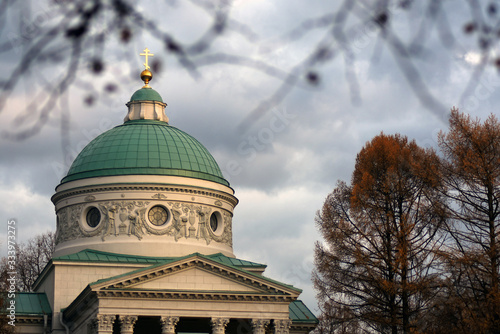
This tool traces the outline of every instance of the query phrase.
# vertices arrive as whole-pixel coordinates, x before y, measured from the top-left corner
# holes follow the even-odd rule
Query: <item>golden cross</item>
[[[142,65],[144,65],[146,70],[150,69],[150,66],[148,64],[148,56],[154,56],[154,54],[148,53],[151,51],[147,48],[146,48],[142,51],[145,53],[141,53],[140,56],[145,56],[145,63]]]

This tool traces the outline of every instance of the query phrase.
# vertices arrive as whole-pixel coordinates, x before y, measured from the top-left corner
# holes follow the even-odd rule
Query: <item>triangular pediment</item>
[[[171,274],[163,275],[157,278],[145,279],[145,280],[128,286],[129,289],[144,290],[177,290],[188,291],[192,290],[207,291],[229,291],[233,292],[237,291],[244,292],[252,292],[257,293],[262,291],[248,285],[236,282],[221,275],[215,274],[197,267],[193,267],[188,269],[176,272]]]
[[[192,293],[258,295],[277,295],[295,298],[300,294],[300,290],[285,284],[271,280],[263,276],[217,262],[202,255],[196,254],[175,261],[136,270],[131,272],[92,283],[91,287],[93,291],[105,293],[106,292],[121,291],[149,293],[155,292],[160,293]]]

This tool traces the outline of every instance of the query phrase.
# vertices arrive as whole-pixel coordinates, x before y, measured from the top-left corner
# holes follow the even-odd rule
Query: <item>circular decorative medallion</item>
[[[148,216],[149,220],[153,225],[157,226],[161,226],[165,224],[167,222],[168,218],[168,212],[164,207],[160,206],[153,206],[149,211]]]
[[[94,207],[92,207],[87,211],[86,220],[87,224],[92,228],[94,228],[98,226],[100,222],[101,218],[101,214],[98,208]]]
[[[210,227],[214,233],[217,229],[219,225],[219,219],[216,213],[215,212],[211,214],[210,219]]]

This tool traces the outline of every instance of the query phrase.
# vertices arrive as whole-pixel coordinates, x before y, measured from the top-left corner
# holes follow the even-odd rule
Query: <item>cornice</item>
[[[194,195],[199,195],[211,197],[217,199],[225,200],[235,206],[237,205],[238,201],[236,197],[224,195],[218,191],[212,191],[202,188],[197,188],[193,186],[171,186],[149,185],[105,185],[99,186],[77,188],[60,192],[53,195],[51,199],[54,204],[66,198],[78,195],[89,194],[101,192],[122,191],[149,191],[173,193],[180,193]]]
[[[223,301],[246,302],[272,302],[289,303],[294,301],[298,298],[288,295],[251,294],[245,293],[221,292],[182,291],[164,291],[132,290],[128,289],[118,290],[110,290],[107,289],[96,291],[97,298],[126,298],[149,299],[191,300],[196,301]]]
[[[17,315],[15,321],[16,324],[24,324],[39,325],[43,326],[44,324],[44,316],[42,315],[31,315],[33,316],[27,315]],[[48,315],[48,322],[50,325],[51,319],[51,315]]]
[[[236,302],[252,302],[275,303],[285,303],[289,304],[297,299],[295,296],[285,295],[278,295],[226,292],[179,291],[158,291],[136,290],[125,289],[111,290],[104,290],[92,291],[89,289],[85,289],[80,296],[72,302],[64,312],[65,319],[72,321],[82,310],[86,310],[92,305],[96,305],[100,299],[129,299],[168,300],[177,301],[179,300],[197,302],[213,301]]]
[[[290,330],[290,332],[297,331],[304,332],[308,332],[316,328],[318,324],[316,323],[310,322],[312,323],[295,323],[293,321]]]

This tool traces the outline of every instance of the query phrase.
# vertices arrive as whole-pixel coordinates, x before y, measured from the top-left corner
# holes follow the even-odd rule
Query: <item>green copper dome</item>
[[[154,90],[155,89],[149,88],[142,88],[138,90],[131,96],[130,102],[135,101],[156,101],[163,102],[163,100],[159,93]]]
[[[66,177],[60,183],[94,177],[125,175],[162,175],[191,177],[215,182],[229,186],[229,183],[225,180],[217,163],[213,157],[203,145],[190,135],[164,122],[148,120],[132,120],[107,131],[94,139],[84,148],[74,161]],[[136,94],[146,89],[141,89],[134,94],[133,99]]]

